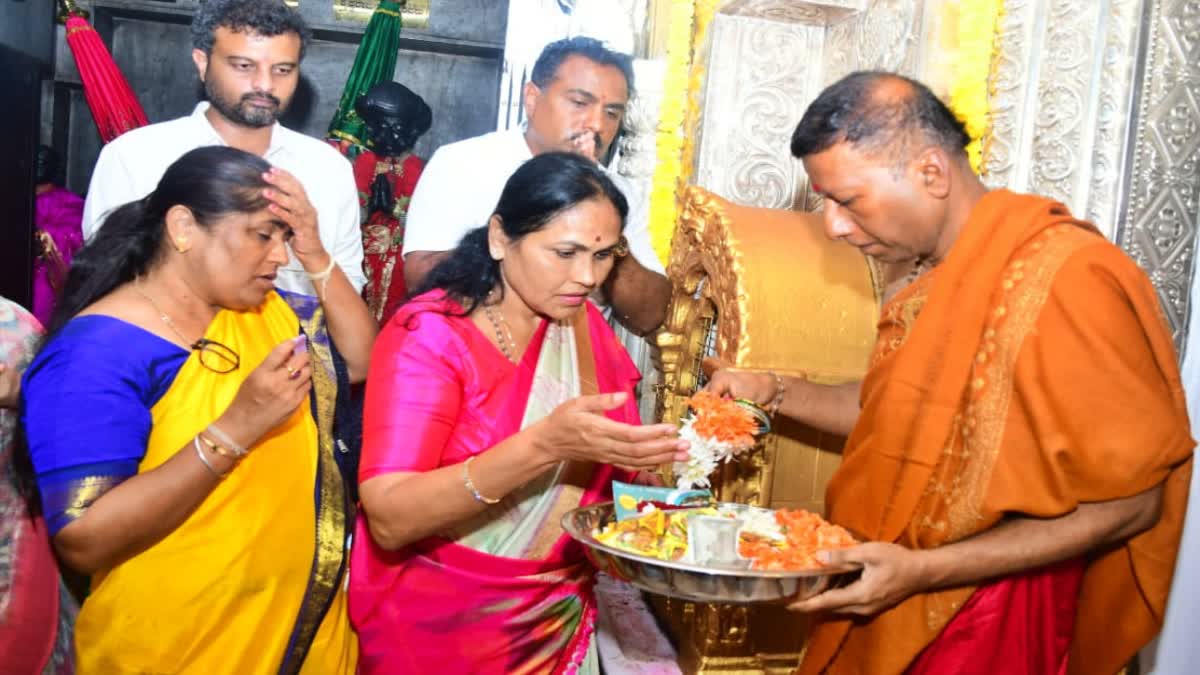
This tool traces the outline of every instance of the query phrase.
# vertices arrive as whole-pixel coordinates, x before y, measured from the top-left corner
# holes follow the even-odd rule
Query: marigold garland
[[[998,26],[1004,11],[1004,0],[958,0],[956,26],[957,50],[953,57],[952,78],[949,89],[949,106],[963,119],[972,140],[967,149],[972,166],[978,173],[982,165],[982,137],[987,132],[990,120],[989,83]]]
[[[688,90],[687,113],[683,130],[683,146],[680,160],[681,170],[676,193],[677,201],[685,186],[690,183],[695,167],[695,154],[705,89],[705,81],[707,74],[707,55],[706,48],[709,28],[714,18],[719,4],[719,0],[695,0],[694,21]],[[671,232],[667,233],[668,246],[673,237],[673,223]]]
[[[691,62],[691,42],[695,4],[693,0],[677,1],[671,5],[667,35],[667,63],[664,78],[656,137],[656,150],[657,164],[652,180],[649,213],[649,225],[652,242],[656,252],[665,264],[669,257],[670,240],[674,229],[677,213],[677,188],[682,171],[683,134],[682,129],[687,113],[688,75]]]

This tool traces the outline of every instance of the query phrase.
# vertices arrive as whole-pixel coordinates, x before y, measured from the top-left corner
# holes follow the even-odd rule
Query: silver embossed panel
[[[822,87],[819,68],[812,67],[812,54],[821,52],[823,27],[750,18],[718,15],[712,25],[712,53],[723,55],[711,61],[705,89],[721,95],[706,97],[696,176],[697,184],[739,204],[776,208],[792,208],[803,169],[789,151],[790,136],[806,105]]]
[[[1137,101],[1128,197],[1117,232],[1117,241],[1149,273],[1159,293],[1168,322],[1182,351],[1191,307],[1190,289],[1195,263],[1197,220],[1200,215],[1200,2],[1193,0],[1150,0],[1145,12],[1145,69]]]

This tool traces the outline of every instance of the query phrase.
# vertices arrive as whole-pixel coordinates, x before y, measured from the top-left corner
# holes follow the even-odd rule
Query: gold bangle
[[[480,493],[474,484],[470,476],[469,469],[470,463],[474,460],[475,456],[471,456],[463,463],[462,478],[465,486],[475,500],[486,505],[494,505],[500,502],[501,500],[486,497]]]
[[[193,444],[196,453],[199,459],[212,474],[219,479],[223,479],[226,475],[221,473],[212,465],[210,461],[205,455],[198,441],[199,435],[194,438]]]
[[[235,464],[240,461],[241,456],[206,437],[201,434],[197,434],[197,437],[215,453],[233,461]]]

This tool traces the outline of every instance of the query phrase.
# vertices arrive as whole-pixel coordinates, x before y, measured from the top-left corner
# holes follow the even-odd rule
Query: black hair
[[[193,47],[211,55],[217,29],[223,27],[235,32],[246,32],[268,37],[294,33],[300,38],[300,60],[304,58],[308,44],[311,39],[311,31],[299,12],[289,7],[281,0],[202,0],[192,17],[191,32]]]
[[[932,144],[952,155],[965,154],[965,147],[971,142],[963,123],[925,84],[898,74],[878,71],[861,71],[852,73],[826,88],[807,109],[792,135],[791,151],[794,156],[801,158],[822,152],[843,141],[868,154],[885,150],[901,163],[910,159],[909,150],[917,143]],[[889,84],[906,85],[907,92],[896,95],[883,93],[880,89]]]
[[[404,118],[409,122],[414,141],[429,130],[432,124],[432,110],[423,98],[399,82],[386,81],[375,84],[355,100],[355,110],[361,119],[365,121],[377,112],[393,115]]]
[[[268,185],[261,176],[271,165],[260,157],[228,146],[208,146],[189,151],[169,166],[154,191],[142,199],[128,203],[111,211],[91,240],[76,254],[41,348],[51,343],[64,324],[81,311],[118,287],[144,273],[161,257],[166,247],[164,219],[168,210],[177,205],[188,207],[200,226],[208,226],[221,217],[234,213],[252,213],[266,207],[269,202],[261,194]],[[12,465],[17,487],[32,516],[41,511],[34,469],[23,431],[19,429],[14,446]]]
[[[596,163],[573,153],[553,152],[538,155],[522,164],[507,181],[494,212],[509,240],[514,243],[527,235],[540,230],[557,215],[583,202],[593,199],[605,199],[612,203],[620,216],[623,230],[629,209],[627,200],[614,183]],[[468,314],[481,304],[494,289],[501,286],[500,262],[491,257],[488,245],[488,228],[486,224],[467,233],[447,258],[433,268],[413,295],[418,295],[432,289],[440,289],[463,307],[464,314]]]
[[[581,56],[600,65],[614,67],[620,70],[626,81],[628,98],[632,98],[635,92],[632,60],[629,55],[608,49],[601,41],[588,37],[578,36],[552,42],[545,47],[535,62],[529,79],[542,90],[556,78],[560,67],[567,58],[574,55]]]
[[[159,260],[166,249],[164,220],[168,211],[176,205],[187,207],[200,226],[208,226],[221,217],[233,213],[252,213],[267,207],[268,201],[261,193],[268,185],[262,177],[271,165],[260,157],[228,146],[208,146],[189,151],[169,166],[154,191],[142,199],[118,207],[106,215],[102,225],[89,242],[75,256],[48,329],[51,338],[62,326],[79,312],[120,286],[143,274]]]

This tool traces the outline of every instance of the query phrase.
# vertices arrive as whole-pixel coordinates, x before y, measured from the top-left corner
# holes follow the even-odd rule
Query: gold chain
[[[195,342],[188,340],[176,326],[174,322],[170,318],[141,287],[141,277],[135,278],[134,287],[135,291],[145,299],[154,309],[158,313],[160,318],[167,327],[185,344],[194,349]]]

